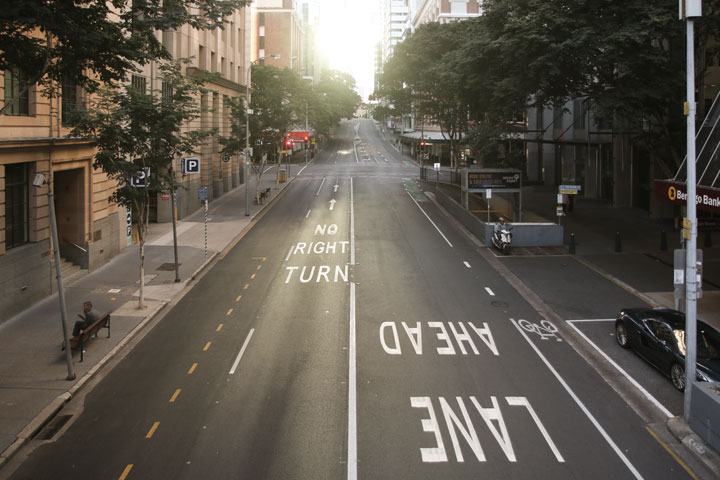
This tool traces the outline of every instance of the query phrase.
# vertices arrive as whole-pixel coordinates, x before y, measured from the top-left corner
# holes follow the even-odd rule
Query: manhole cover
[[[161,265],[155,270],[160,271],[174,271],[175,269],[175,264],[173,263],[165,263]],[[183,264],[179,263],[178,267],[182,265]]]
[[[500,308],[505,308],[509,307],[509,304],[507,302],[501,301],[492,301],[491,304],[492,306]]]
[[[52,439],[57,432],[68,422],[72,415],[61,415],[56,417],[48,423],[46,427],[38,434],[36,438],[40,440],[48,440]]]

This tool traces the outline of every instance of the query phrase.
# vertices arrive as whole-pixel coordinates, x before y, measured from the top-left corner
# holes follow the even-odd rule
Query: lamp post
[[[76,376],[72,368],[71,349],[68,341],[67,326],[67,311],[61,273],[57,225],[51,179],[45,180],[45,175],[40,173],[35,176],[33,185],[38,188],[46,184],[48,188],[48,199],[53,250],[59,300],[63,335],[63,344],[65,347],[65,354],[68,374],[66,380],[74,380]]]
[[[280,58],[280,54],[272,54],[274,55],[263,56],[258,58],[250,63],[247,70],[246,79],[246,106],[245,110],[246,122],[246,135],[245,158],[244,172],[245,188],[245,215],[249,217],[249,180],[248,176],[249,172],[249,160],[250,162],[249,153],[250,149],[249,142],[250,135],[249,130],[250,100],[250,93],[251,71],[252,67],[255,63],[268,58],[272,58],[276,59]]]

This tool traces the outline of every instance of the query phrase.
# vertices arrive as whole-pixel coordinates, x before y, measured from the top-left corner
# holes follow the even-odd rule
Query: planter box
[[[720,450],[720,383],[710,382],[693,382],[692,389],[690,427],[704,440],[716,450]]]

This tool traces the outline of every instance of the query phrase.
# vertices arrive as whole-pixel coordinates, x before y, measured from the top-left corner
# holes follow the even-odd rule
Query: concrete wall
[[[6,320],[15,314],[41,300],[52,293],[52,278],[53,272],[50,251],[50,243],[48,238],[41,241],[10,249],[0,257],[0,269],[3,273],[0,277],[0,322]]]
[[[118,219],[121,215],[117,212],[108,216],[93,223],[93,242],[88,245],[89,261],[89,270],[93,271],[111,260],[121,250],[117,239],[124,235],[124,229],[120,230],[120,223]],[[123,214],[122,219],[124,223],[125,218]]]

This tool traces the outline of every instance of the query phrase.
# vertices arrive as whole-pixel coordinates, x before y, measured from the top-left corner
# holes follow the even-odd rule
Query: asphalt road
[[[639,412],[572,343],[567,335],[572,327],[547,317],[511,277],[498,273],[497,264],[519,278],[564,320],[610,318],[631,299],[628,293],[566,257],[498,260],[463,234],[416,182],[418,169],[395,152],[368,120],[344,124],[339,134],[282,195],[259,223],[94,387],[67,426],[50,441],[38,442],[13,479],[135,479],[400,479],[473,478],[692,479],[647,426],[664,418],[656,411]]]

